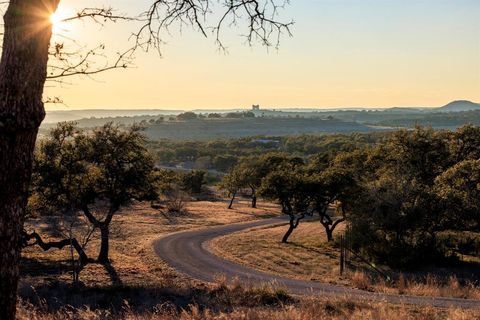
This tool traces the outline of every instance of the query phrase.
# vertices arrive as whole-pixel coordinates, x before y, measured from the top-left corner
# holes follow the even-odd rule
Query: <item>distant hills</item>
[[[96,119],[107,118],[124,117],[147,116],[155,116],[176,115],[183,112],[182,110],[172,110],[150,109],[85,109],[83,110],[71,110],[47,111],[45,121],[44,119],[44,124],[49,124],[65,121],[76,121],[81,119],[98,118]],[[109,120],[113,121],[114,119]]]
[[[153,140],[165,139],[180,140],[200,140],[223,139],[253,136],[272,136],[314,134],[348,133],[359,132],[375,132],[387,130],[396,130],[400,128],[412,128],[418,125],[427,126],[437,129],[454,129],[466,124],[470,124],[480,126],[480,104],[464,100],[457,100],[440,107],[397,107],[385,109],[373,108],[343,109],[262,109],[253,111],[256,117],[240,118],[226,116],[234,110],[194,110],[196,114],[221,113],[225,116],[218,118],[209,118],[204,116],[198,119],[186,120],[177,119],[176,115],[184,112],[180,110],[140,109],[120,110],[109,109],[49,111],[40,131],[42,136],[59,121],[76,121],[81,128],[92,128],[101,126],[108,122],[114,122],[123,126],[129,126],[135,123],[140,123],[146,127],[146,135]],[[235,109],[242,112],[248,109]]]
[[[440,112],[452,112],[471,111],[480,110],[480,104],[465,100],[458,100],[449,103],[446,105],[439,108],[434,109],[435,111]]]

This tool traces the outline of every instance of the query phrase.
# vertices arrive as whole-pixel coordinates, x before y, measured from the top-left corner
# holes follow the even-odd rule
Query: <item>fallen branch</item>
[[[24,230],[22,233],[22,238],[23,242],[22,243],[23,247],[37,245],[45,251],[47,251],[52,248],[62,249],[66,246],[70,245],[74,247],[77,252],[79,256],[80,265],[84,266],[89,263],[95,261],[88,257],[82,247],[75,238],[65,239],[58,241],[45,242],[35,231],[29,234]],[[33,239],[36,241],[32,243],[28,242]]]

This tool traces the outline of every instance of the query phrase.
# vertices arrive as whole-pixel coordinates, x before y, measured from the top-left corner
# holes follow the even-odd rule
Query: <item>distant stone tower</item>
[[[252,111],[260,111],[260,105],[252,105]]]

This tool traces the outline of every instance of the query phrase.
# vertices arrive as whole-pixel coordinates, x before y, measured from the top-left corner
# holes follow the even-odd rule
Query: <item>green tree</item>
[[[325,230],[328,241],[333,241],[333,233],[336,227],[347,219],[346,215],[351,198],[354,197],[356,184],[350,171],[346,169],[332,166],[321,172],[309,176],[309,186],[308,190],[312,208],[319,215],[320,221]],[[331,205],[335,205],[337,209],[335,213],[340,214],[339,218],[335,219],[329,211]]]
[[[435,191],[441,200],[443,208],[445,212],[442,222],[445,224],[445,228],[451,230],[469,230],[480,231],[480,160],[463,160],[447,170],[435,180]]]
[[[228,196],[231,197],[228,207],[228,209],[232,209],[233,205],[233,203],[237,195],[238,191],[242,188],[243,182],[242,177],[237,167],[235,167],[231,169],[229,173],[224,176],[223,177],[221,182],[220,183],[220,188],[227,191],[228,192]]]
[[[346,157],[339,162],[362,170],[355,176],[360,186],[355,196],[350,198],[350,215],[349,219],[355,246],[369,255],[373,259],[395,266],[413,266],[423,263],[427,258],[432,262],[444,256],[436,235],[442,230],[443,210],[440,208],[438,198],[434,189],[434,181],[452,162],[449,150],[449,134],[445,132],[437,132],[429,128],[418,127],[413,131],[401,131],[393,133],[388,139],[369,151],[365,161],[355,161],[351,163]]]
[[[186,112],[178,115],[177,118],[179,120],[187,121],[191,120],[195,120],[198,119],[198,115],[196,113],[192,112]]]
[[[139,127],[131,127],[124,131],[110,123],[90,133],[81,131],[68,123],[63,123],[51,131],[47,139],[41,142],[35,161],[35,171],[33,183],[33,189],[50,207],[63,212],[79,210],[94,227],[100,230],[101,238],[100,250],[97,261],[104,264],[109,262],[109,243],[110,223],[120,208],[130,203],[132,199],[141,200],[154,200],[157,196],[155,185],[153,178],[154,165],[151,157],[144,146],[145,140]]]
[[[226,154],[228,155],[217,155],[213,157],[212,163],[215,169],[221,171],[226,172],[230,169],[237,163],[238,159],[238,157],[231,155]]]
[[[454,162],[459,162],[465,160],[471,160],[480,159],[480,127],[471,125],[466,125],[459,128],[451,134],[450,139],[450,148],[452,156]]]
[[[193,170],[189,172],[182,175],[181,181],[182,187],[185,191],[187,191],[191,193],[201,193],[202,191],[202,187],[205,183],[205,178],[206,172],[202,170]]]
[[[266,177],[262,179],[262,184],[260,190],[260,194],[266,198],[277,201],[281,206],[282,213],[288,215],[289,219],[289,226],[282,239],[282,243],[286,243],[294,230],[298,227],[300,222],[306,215],[310,215],[309,206],[308,188],[309,188],[308,180],[299,166],[291,163],[287,163],[273,171],[269,173]]]
[[[384,161],[386,166],[402,175],[408,176],[419,181],[419,183],[431,186],[437,176],[450,166],[451,162],[450,153],[448,147],[448,134],[440,131],[435,131],[431,128],[417,127],[412,131],[403,130],[393,133],[386,143],[382,144],[379,151],[384,157]]]
[[[439,215],[436,198],[432,191],[416,181],[391,173],[384,173],[374,180],[363,184],[362,189],[355,198],[349,214],[349,220],[354,247],[360,250],[376,261],[396,267],[412,267],[417,266],[427,261],[431,263],[442,257],[443,253],[438,250],[436,232],[440,230]]]

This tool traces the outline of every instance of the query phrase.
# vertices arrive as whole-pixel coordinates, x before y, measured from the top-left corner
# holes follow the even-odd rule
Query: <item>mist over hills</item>
[[[41,133],[45,133],[50,128],[62,121],[76,121],[79,127],[90,128],[101,126],[108,122],[113,122],[123,126],[127,126],[137,123],[145,127],[147,136],[151,139],[196,140],[223,139],[252,136],[272,136],[308,134],[327,134],[343,132],[367,132],[389,130],[396,130],[400,128],[412,128],[418,125],[429,126],[438,129],[454,129],[465,124],[480,125],[480,104],[464,100],[457,100],[440,107],[433,108],[421,107],[396,107],[384,109],[373,108],[325,109],[301,109],[297,108],[281,109],[246,109],[215,110],[201,109],[194,110],[193,118],[176,117],[186,111],[178,110],[143,109],[119,110],[110,110],[106,109],[50,111],[41,127]]]
[[[153,116],[168,115],[176,115],[181,113],[185,111],[179,110],[171,110],[149,109],[86,109],[82,110],[67,110],[49,111],[47,110],[45,119],[43,124],[48,124],[60,122],[65,121],[74,121],[82,119],[95,118],[103,118],[126,117],[145,116],[149,115]]]
[[[320,113],[327,114],[331,114],[337,112],[376,112],[405,114],[412,113],[454,112],[480,110],[480,104],[465,100],[457,100],[440,107],[403,107],[381,108],[336,108],[332,109],[320,108],[274,108],[262,109],[258,112],[254,112],[258,115],[286,116],[299,114],[304,115]],[[70,110],[48,111],[44,123],[49,124],[64,121],[73,121],[82,119],[95,118],[135,117],[144,116],[162,116],[171,115],[175,116],[188,110],[139,109],[87,109],[83,110]],[[220,110],[212,109],[196,109],[191,111],[202,114],[215,113],[241,112],[247,110],[247,108],[235,108],[233,109],[224,109]]]

